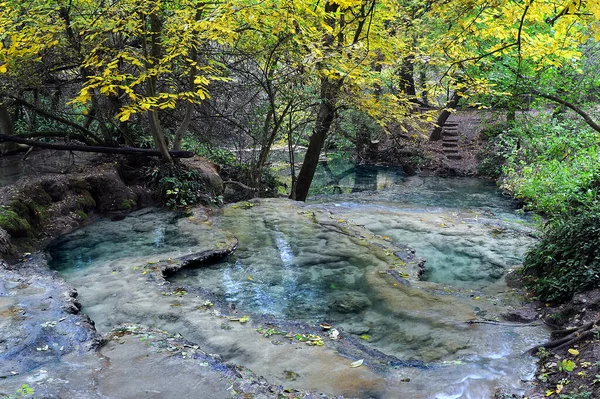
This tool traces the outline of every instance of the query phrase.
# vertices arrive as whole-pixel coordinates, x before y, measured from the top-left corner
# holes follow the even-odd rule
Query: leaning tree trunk
[[[156,149],[162,154],[163,161],[172,164],[173,160],[169,152],[159,118],[156,110],[148,110],[149,125]],[[154,13],[150,15],[151,42],[150,57],[155,61],[159,59],[162,50],[160,40],[160,34],[162,30],[162,23],[159,17]],[[152,75],[148,80],[147,84],[148,96],[151,97],[155,97],[157,92],[156,88],[157,80],[157,75]]]
[[[327,78],[323,78],[321,84],[321,97],[322,101],[318,112],[314,130],[309,142],[304,161],[296,182],[295,189],[290,196],[293,199],[300,201],[305,201],[317,167],[320,154],[328,132],[334,119],[335,110],[334,105],[340,86],[339,82],[333,82]]]
[[[451,114],[449,110],[451,108],[455,108],[458,104],[460,97],[458,91],[455,91],[452,96],[450,100],[440,114],[436,122],[436,126],[433,130],[429,138],[429,141],[436,141],[442,139],[442,131],[445,123]]]

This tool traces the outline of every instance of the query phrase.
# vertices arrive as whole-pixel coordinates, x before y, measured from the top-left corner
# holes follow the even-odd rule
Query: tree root
[[[537,345],[527,351],[527,352],[534,355],[539,348],[551,349],[555,349],[553,350],[558,351],[571,346],[580,341],[593,337],[595,333],[600,333],[600,318],[576,328],[572,328],[555,331],[558,335],[567,334],[567,335],[561,338],[547,342],[543,344]]]

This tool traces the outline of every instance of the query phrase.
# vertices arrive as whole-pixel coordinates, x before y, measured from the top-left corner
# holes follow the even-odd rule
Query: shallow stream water
[[[209,217],[186,217],[159,210],[142,210],[119,222],[100,221],[61,238],[50,249],[52,264],[79,292],[84,308],[102,332],[128,322],[148,324],[177,333],[232,362],[242,364],[276,384],[362,398],[490,398],[497,387],[524,390],[534,371],[534,359],[522,353],[547,337],[544,327],[489,322],[524,300],[505,285],[502,278],[507,268],[518,265],[528,245],[532,243],[530,222],[489,183],[474,179],[405,178],[393,169],[359,169],[344,174],[327,188],[341,194],[314,195],[306,205],[278,198],[228,206]],[[294,346],[256,334],[255,326],[230,322],[231,315],[249,315],[251,319],[314,326],[327,321],[340,331],[342,338],[355,342],[350,360],[328,347]],[[148,284],[141,265],[218,246],[226,240],[227,232],[233,233],[241,242],[236,253],[224,261],[208,267],[184,270],[170,278],[171,285],[160,288]],[[426,260],[423,281],[413,280],[416,271],[395,255],[404,243],[414,247],[418,256]],[[369,360],[359,369],[350,369],[347,364],[361,357]],[[206,298],[223,305],[209,309]]]

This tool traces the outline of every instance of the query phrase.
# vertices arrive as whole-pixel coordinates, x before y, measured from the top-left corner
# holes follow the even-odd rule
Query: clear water
[[[547,337],[542,327],[466,323],[477,318],[493,319],[522,300],[504,285],[501,278],[506,268],[519,263],[526,246],[532,242],[527,218],[515,211],[513,203],[500,195],[492,185],[473,179],[399,178],[374,192],[356,182],[365,181],[354,175],[347,194],[314,196],[307,205],[279,199],[265,200],[250,207],[229,206],[209,220],[205,217],[177,217],[165,212],[140,212],[119,222],[101,221],[62,238],[50,251],[53,265],[79,290],[84,309],[102,332],[125,322],[138,322],[177,332],[236,363],[243,364],[276,383],[349,396],[392,398],[490,398],[496,386],[524,389],[521,380],[532,377],[534,360],[522,353]],[[228,302],[239,314],[268,315],[284,320],[299,320],[312,324],[328,321],[345,334],[360,337],[366,346],[405,361],[430,366],[389,369],[386,377],[374,377],[376,389],[349,375],[347,364],[339,367],[339,356],[331,351],[311,352],[292,350],[263,341],[250,326],[223,330],[221,317],[198,311],[209,294]],[[166,296],[150,285],[135,267],[141,263],[210,248],[226,238],[225,230],[234,233],[241,243],[235,254],[223,262],[208,267],[182,271],[171,279],[171,287],[184,287],[195,294],[180,298]],[[393,268],[399,273],[411,273],[390,254],[403,244],[411,244],[426,261],[427,281],[415,281],[405,284],[382,272]],[[293,383],[280,376],[285,367],[301,370],[301,377]],[[322,378],[324,364],[328,364],[328,379]]]
[[[148,256],[164,254],[183,248],[193,248],[198,245],[198,238],[188,231],[180,231],[177,221],[181,219],[182,215],[157,209],[145,209],[133,213],[125,219],[118,221],[113,221],[102,219],[70,234],[60,237],[52,243],[50,252],[52,259],[50,263],[55,270],[63,271],[87,269],[96,263],[117,260],[142,254]],[[106,229],[109,224],[111,229]]]

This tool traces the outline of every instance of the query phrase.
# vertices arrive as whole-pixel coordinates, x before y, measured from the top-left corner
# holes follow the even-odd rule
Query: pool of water
[[[378,191],[351,189],[339,195],[314,195],[306,205],[279,198],[226,207],[210,218],[185,217],[157,210],[141,211],[119,222],[101,221],[61,238],[50,250],[53,266],[80,291],[81,303],[102,332],[125,322],[140,322],[176,332],[235,363],[246,365],[272,382],[357,397],[466,398],[490,398],[496,386],[523,390],[534,371],[534,361],[523,352],[546,338],[546,331],[541,326],[515,326],[508,324],[469,324],[473,320],[492,320],[522,300],[503,284],[502,277],[507,268],[519,264],[526,247],[533,242],[531,222],[490,184],[474,179],[402,178],[388,180]],[[224,328],[218,312],[211,316],[199,311],[207,297],[222,301],[234,313],[316,325],[325,321],[362,344],[365,348],[399,360],[395,367],[391,362],[376,388],[362,388],[333,377],[324,382],[322,366],[338,355],[333,352],[285,352],[285,348],[258,339],[252,327]],[[184,287],[190,294],[179,299],[150,286],[138,270],[141,264],[213,247],[225,238],[225,231],[233,233],[241,242],[236,253],[220,263],[206,267],[181,271],[170,279],[171,287]],[[391,278],[389,270],[400,276],[412,272],[393,253],[404,244],[410,244],[426,262],[425,282]],[[281,376],[282,367],[301,368],[303,376],[292,383]],[[355,175],[350,181],[363,181]]]
[[[189,231],[181,231],[177,223],[182,218],[181,214],[151,208],[135,212],[125,219],[118,221],[111,221],[107,219],[100,219],[96,222],[67,235],[59,237],[51,245],[50,253],[52,258],[50,264],[55,270],[68,272],[84,270],[99,262],[104,262],[131,257],[141,254],[148,256],[161,255],[181,249],[190,249],[198,246],[198,239]]]

